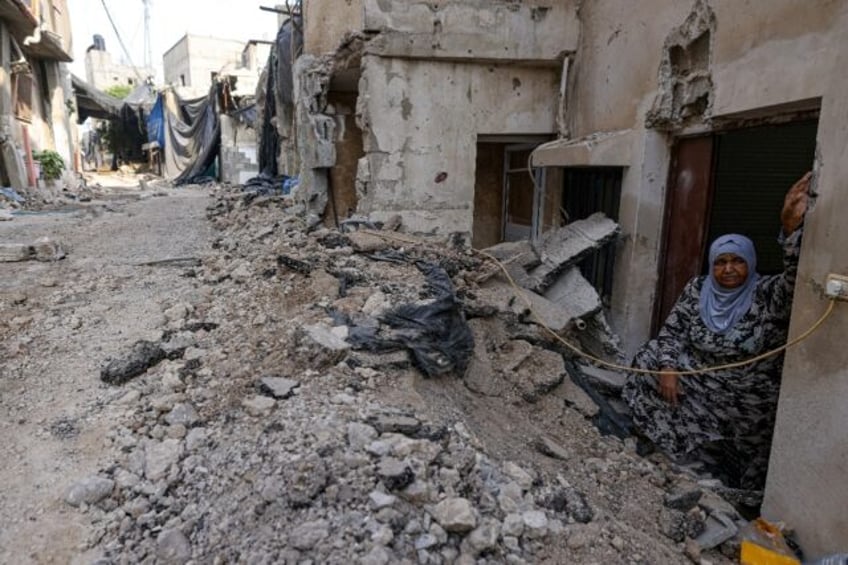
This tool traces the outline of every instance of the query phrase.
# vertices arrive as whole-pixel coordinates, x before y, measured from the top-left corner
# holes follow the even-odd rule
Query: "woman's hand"
[[[784,235],[790,235],[800,226],[804,218],[807,208],[810,183],[812,172],[808,172],[790,188],[786,195],[781,215],[781,219]]]
[[[659,376],[658,383],[658,390],[663,399],[674,406],[678,405],[678,397],[684,393],[679,382],[679,374],[675,369],[668,367],[663,367]]]

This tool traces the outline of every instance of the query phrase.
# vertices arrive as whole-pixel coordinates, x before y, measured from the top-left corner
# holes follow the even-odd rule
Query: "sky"
[[[271,6],[285,3],[279,0],[150,0],[152,57],[158,80],[162,79],[162,55],[186,33],[246,41],[250,39],[274,39],[277,29],[277,14],[259,10],[259,6]],[[104,9],[103,2],[107,6],[135,65],[142,68],[144,61],[144,5],[142,0],[68,0],[72,28],[74,61],[71,65],[72,72],[84,79],[86,75],[84,63],[86,49],[93,43],[93,34],[99,34],[103,36],[107,50],[115,61],[128,63]]]

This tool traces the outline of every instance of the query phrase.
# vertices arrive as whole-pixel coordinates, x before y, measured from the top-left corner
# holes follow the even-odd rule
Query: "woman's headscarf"
[[[737,234],[727,234],[716,239],[710,247],[709,256],[709,273],[704,282],[700,295],[700,311],[701,317],[707,327],[712,331],[718,333],[724,333],[729,329],[743,316],[748,312],[751,306],[756,285],[759,276],[756,272],[756,253],[753,242],[747,237]],[[748,268],[748,277],[744,284],[734,289],[723,288],[715,279],[712,273],[712,267],[717,257],[726,253],[732,253],[741,257],[746,261]]]

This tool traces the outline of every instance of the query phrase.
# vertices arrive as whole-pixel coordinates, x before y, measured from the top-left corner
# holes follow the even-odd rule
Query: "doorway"
[[[651,333],[656,334],[688,281],[693,277],[704,273],[709,243],[724,233],[740,233],[751,238],[757,249],[759,273],[766,275],[782,271],[782,251],[777,242],[780,226],[780,213],[786,192],[804,173],[812,168],[815,156],[817,118],[781,124],[730,130],[702,136],[677,139],[673,149],[666,200],[662,259],[660,263],[659,284]]]

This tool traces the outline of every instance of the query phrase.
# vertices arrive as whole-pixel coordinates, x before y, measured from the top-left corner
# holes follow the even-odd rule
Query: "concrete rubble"
[[[492,288],[505,288],[497,274],[477,282],[490,265],[486,259],[442,242],[404,237],[404,242],[382,237],[384,249],[358,252],[346,235],[322,228],[306,235],[282,200],[248,200],[235,190],[221,192],[208,214],[218,231],[214,252],[187,273],[224,301],[169,306],[161,338],[136,345],[106,373],[128,391],[115,398],[128,417],[109,434],[122,456],[95,477],[81,481],[69,503],[79,502],[99,525],[89,544],[109,562],[157,560],[172,563],[195,561],[418,563],[529,562],[686,562],[696,539],[704,541],[698,550],[713,563],[726,563],[716,532],[714,512],[728,512],[707,487],[695,486],[666,462],[643,460],[618,438],[600,436],[590,421],[598,409],[570,376],[577,366],[560,344],[522,312],[484,296]],[[426,378],[411,364],[409,348],[361,349],[352,335],[364,328],[382,331],[393,310],[434,300],[425,276],[414,264],[423,260],[439,265],[453,280],[455,299],[475,341],[466,369]],[[245,259],[252,267],[251,289],[228,275],[232,262]],[[528,272],[543,264],[535,252],[511,263]],[[619,384],[614,376],[588,371],[594,381],[612,390]],[[260,243],[253,236],[265,229],[268,221],[280,226]],[[573,267],[565,267],[557,280],[575,278]],[[502,425],[524,430],[501,434]],[[556,300],[566,308],[565,293]]]

